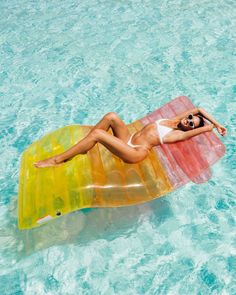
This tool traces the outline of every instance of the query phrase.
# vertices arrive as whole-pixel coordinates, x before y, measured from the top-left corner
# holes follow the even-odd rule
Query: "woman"
[[[161,119],[146,125],[140,130],[130,135],[127,127],[117,114],[113,112],[107,113],[90,131],[86,137],[81,140],[75,145],[66,151],[62,153],[46,159],[34,163],[35,167],[42,167],[57,166],[78,154],[86,154],[97,143],[101,143],[114,154],[122,159],[126,163],[136,163],[144,160],[147,156],[150,149],[155,146],[165,143],[173,143],[178,141],[182,141],[207,131],[211,131],[215,127],[221,136],[226,135],[226,128],[219,124],[214,118],[201,108],[195,108],[185,112],[171,119]],[[205,125],[204,117],[206,119],[213,124],[210,124]],[[113,133],[113,136],[107,132],[111,126]]]

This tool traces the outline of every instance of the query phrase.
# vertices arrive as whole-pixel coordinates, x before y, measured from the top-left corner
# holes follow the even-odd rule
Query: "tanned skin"
[[[138,147],[130,147],[127,143],[131,135],[126,125],[115,112],[109,112],[94,126],[86,126],[91,128],[88,134],[81,140],[69,149],[62,153],[54,156],[34,163],[34,166],[38,168],[60,165],[79,154],[85,154],[98,143],[104,145],[110,152],[119,157],[126,163],[138,163],[146,158],[151,148],[160,144],[160,140],[155,123],[150,123],[146,125],[140,130],[135,133],[132,139],[132,144],[143,145]],[[177,116],[160,122],[161,125],[167,126],[174,129],[164,136],[163,143],[172,143],[185,140],[202,133],[212,131],[215,127],[220,135],[225,136],[227,132],[226,128],[218,123],[215,119],[202,108],[195,108],[184,112]],[[199,115],[201,116],[210,124],[206,124],[202,127],[199,127],[200,121]],[[192,122],[194,123],[194,128],[190,126],[188,117],[191,113],[193,116]],[[113,135],[108,133],[109,128],[112,128]]]

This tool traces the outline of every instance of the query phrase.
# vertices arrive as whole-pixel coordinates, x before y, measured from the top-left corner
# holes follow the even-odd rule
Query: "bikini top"
[[[169,133],[169,132],[173,130],[173,128],[162,125],[161,125],[158,123],[164,120],[168,120],[166,119],[160,119],[156,121],[155,122],[157,126],[157,131],[158,131],[161,144],[163,144],[163,139],[165,135]]]

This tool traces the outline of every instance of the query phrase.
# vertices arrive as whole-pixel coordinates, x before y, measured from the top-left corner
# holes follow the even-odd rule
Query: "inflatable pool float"
[[[93,126],[70,125],[57,129],[31,144],[22,154],[19,177],[18,210],[18,225],[20,229],[29,229],[40,225],[50,220],[79,209],[98,207],[116,207],[140,204],[165,195],[190,181],[201,183],[207,181],[211,176],[210,166],[223,156],[225,152],[225,146],[213,132],[207,132],[182,142],[161,145],[153,148],[146,159],[136,164],[125,164],[121,159],[114,155],[101,144],[96,144],[87,154],[77,155],[69,161],[55,167],[39,168],[34,167],[33,163],[38,160],[53,156],[66,150],[75,144],[87,134]],[[160,118],[170,118],[184,111],[194,107],[192,103],[187,97],[182,96],[176,98],[148,115],[127,125],[131,133],[140,130],[143,126]]]

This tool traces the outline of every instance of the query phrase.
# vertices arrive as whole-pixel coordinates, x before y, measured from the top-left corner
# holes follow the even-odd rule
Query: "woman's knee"
[[[114,121],[118,119],[116,118],[119,118],[118,114],[114,112],[110,112],[105,115],[105,117],[110,121]]]
[[[97,128],[98,129],[94,129],[91,133],[90,135],[94,140],[98,141],[104,133],[105,133],[107,132],[101,129]]]

